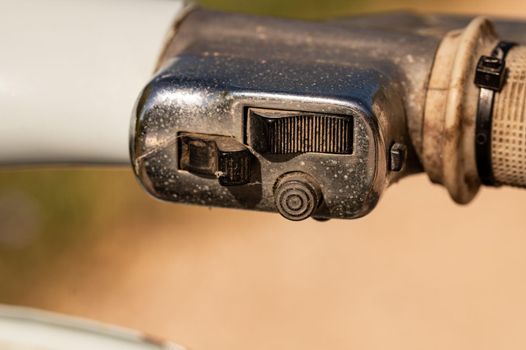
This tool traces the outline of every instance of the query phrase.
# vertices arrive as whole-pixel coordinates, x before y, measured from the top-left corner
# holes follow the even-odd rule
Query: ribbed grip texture
[[[521,187],[526,187],[526,46],[517,46],[510,51],[506,59],[506,65],[508,69],[507,81],[501,92],[496,95],[493,112],[492,129],[492,149],[491,153],[493,174],[497,183],[500,184]]]
[[[283,154],[311,152],[341,154],[348,154],[352,153],[353,128],[352,118],[318,115],[300,115],[296,116],[278,118],[268,125],[268,143],[270,147],[270,153],[277,154]]]

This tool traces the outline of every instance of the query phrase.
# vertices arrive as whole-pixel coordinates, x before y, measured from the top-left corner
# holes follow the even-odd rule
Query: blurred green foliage
[[[238,0],[200,0],[199,3],[203,6],[213,9],[241,12],[263,15],[271,15],[287,17],[302,18],[310,19],[315,18],[321,18],[331,16],[342,16],[347,14],[365,11],[370,0],[330,0],[326,1],[314,0],[258,0],[254,1]]]
[[[4,235],[23,234],[23,232],[17,232],[18,226],[22,227],[25,220],[37,221],[36,232],[28,243],[20,246],[8,244],[4,241],[0,240],[0,301],[15,301],[22,297],[25,290],[33,278],[39,278],[42,274],[53,273],[54,262],[63,254],[75,247],[90,245],[111,229],[112,225],[126,220],[131,211],[138,210],[141,201],[148,201],[147,197],[141,193],[129,170],[79,169],[64,168],[55,170],[46,169],[4,170],[0,171],[0,198],[15,193],[23,195],[36,210],[26,211],[22,208],[3,208],[4,211],[17,213],[18,221],[11,222],[11,226],[0,222],[0,238]],[[4,232],[11,229],[16,232]],[[24,215],[37,217],[23,217]]]

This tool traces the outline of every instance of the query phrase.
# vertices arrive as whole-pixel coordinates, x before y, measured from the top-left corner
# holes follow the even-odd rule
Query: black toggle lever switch
[[[186,170],[197,175],[217,177],[221,185],[226,186],[231,186],[247,184],[250,180],[250,165],[252,156],[249,150],[242,144],[231,137],[202,134],[196,134],[185,133],[180,134],[179,153],[179,169]]]

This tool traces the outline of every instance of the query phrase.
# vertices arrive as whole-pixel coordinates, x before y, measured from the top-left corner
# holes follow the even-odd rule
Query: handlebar
[[[146,190],[162,200],[196,204],[278,212],[290,219],[360,218],[374,209],[385,188],[411,174],[426,172],[431,180],[444,186],[457,203],[470,203],[481,185],[526,187],[526,22],[397,13],[314,22],[215,12],[179,3],[134,1],[118,23],[112,1],[84,2],[65,7],[53,21],[26,11],[28,2],[38,7],[38,1],[23,0],[18,15],[5,16],[1,22],[10,28],[0,35],[14,46],[2,56],[1,72],[10,86],[0,86],[0,163],[123,163],[126,159],[126,112],[132,109],[134,95],[152,67],[157,66],[153,77],[139,94],[132,117],[130,144],[132,168]],[[86,7],[81,22],[73,23],[67,12],[70,7],[79,12],[79,5]],[[95,16],[107,40],[99,40],[89,23]],[[97,16],[103,6],[104,18]],[[33,51],[40,53],[36,62]]]
[[[432,181],[444,185],[457,203],[467,203],[473,199],[481,184],[523,186],[526,173],[525,86],[524,55],[526,38],[500,37],[491,21],[484,18],[463,21],[449,17],[405,17],[397,22],[388,16],[372,18],[368,21],[351,19],[317,23],[217,13],[198,9],[193,11],[180,23],[161,60],[161,68],[140,95],[133,119],[131,151],[134,171],[144,186],[154,196],[169,201],[279,212],[290,220],[362,217],[373,210],[383,192],[389,185],[410,174],[425,171]],[[524,32],[524,23],[506,23],[507,32]]]

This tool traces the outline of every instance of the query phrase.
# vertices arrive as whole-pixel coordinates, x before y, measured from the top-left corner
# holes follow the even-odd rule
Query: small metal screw
[[[407,152],[407,148],[405,145],[398,143],[394,143],[391,148],[390,153],[390,170],[393,171],[401,171],[403,167],[406,160]]]

